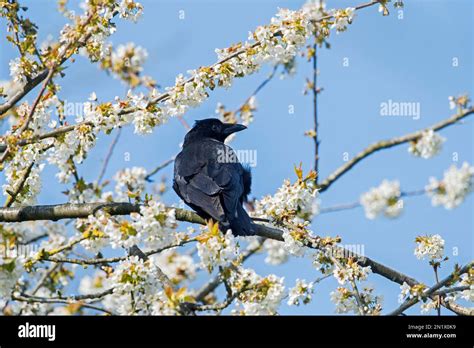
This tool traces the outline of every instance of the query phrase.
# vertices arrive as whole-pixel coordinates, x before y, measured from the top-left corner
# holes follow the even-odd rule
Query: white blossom
[[[351,313],[349,312],[358,313],[359,311],[357,302],[354,296],[351,291],[344,287],[339,287],[335,289],[337,290],[331,292],[330,295],[331,302],[332,302],[336,305],[335,312],[339,314],[342,313]]]
[[[230,279],[231,287],[234,293],[247,289],[237,298],[236,307],[232,312],[233,314],[246,315],[275,315],[280,305],[286,294],[284,283],[284,279],[271,274],[265,277],[258,276],[252,269],[239,268],[237,271],[233,272]]]
[[[398,303],[402,303],[406,300],[411,299],[416,297],[419,301],[420,300],[426,295],[424,293],[426,289],[425,285],[420,283],[413,286],[411,286],[405,282],[400,286],[401,291],[398,297]]]
[[[363,305],[360,309],[358,302],[354,293],[345,287],[339,287],[334,291],[330,293],[331,301],[336,305],[335,312],[338,313],[346,313],[361,314],[361,310],[367,315],[379,315],[382,309],[382,296],[373,295],[373,288],[370,286],[364,286],[359,292],[359,296]]]
[[[0,257],[0,300],[8,299],[11,295],[11,293],[22,273],[22,266],[17,258],[12,259]]]
[[[58,166],[59,171],[56,175],[58,179],[61,183],[68,183],[73,172],[73,168],[69,158],[72,158],[76,164],[82,163],[90,149],[95,145],[96,139],[95,133],[91,132],[92,127],[88,125],[82,125],[65,134],[64,138],[55,138],[53,148],[49,150],[47,160],[51,164]]]
[[[5,174],[6,182],[2,187],[4,196],[5,195],[11,196],[10,193],[17,193],[13,206],[35,204],[37,195],[38,195],[41,189],[41,179],[40,175],[45,166],[45,164],[41,162],[44,156],[41,151],[42,149],[41,144],[32,144],[23,147],[22,151],[18,151],[5,169]],[[20,184],[22,185],[22,189],[18,190]]]
[[[147,172],[145,168],[141,167],[133,167],[131,168],[127,168],[118,172],[114,177],[114,179],[117,183],[115,187],[115,190],[118,200],[128,201],[130,193],[134,196],[140,196],[145,190]]]
[[[414,252],[415,256],[419,259],[423,259],[427,257],[432,260],[440,259],[443,257],[445,241],[441,237],[441,236],[437,234],[432,236],[418,236],[416,239],[417,246]]]
[[[289,180],[285,180],[281,188],[279,188],[274,196],[266,196],[255,203],[255,215],[264,218],[268,218],[272,220],[276,220],[281,219],[282,216],[294,216],[292,222],[297,223],[311,220],[311,218],[319,212],[319,204],[317,200],[318,191],[299,179],[295,184],[291,184]]]
[[[120,16],[121,17],[125,18],[130,19],[135,22],[139,19],[142,14],[143,8],[143,7],[140,3],[133,0],[122,0],[119,5],[118,9]]]
[[[8,100],[13,96],[20,90],[21,86],[21,84],[13,80],[11,81],[0,81],[0,97],[2,97]]]
[[[427,299],[426,302],[425,302],[420,305],[421,313],[426,315],[427,314],[432,310],[437,309],[438,307],[437,303],[434,301],[430,299]]]
[[[337,32],[342,32],[346,30],[349,24],[352,24],[352,22],[355,16],[356,16],[355,9],[351,7],[349,7],[345,9],[334,10],[330,11],[331,13],[334,17],[334,23],[332,24],[332,28],[336,28]]]
[[[130,70],[137,73],[142,71],[142,66],[145,62],[148,56],[147,50],[140,46],[135,45],[132,41],[124,45],[119,45],[116,50],[112,54],[111,59],[113,65],[124,65]]]
[[[411,153],[415,156],[420,157],[426,159],[430,158],[436,155],[441,151],[442,145],[446,139],[442,137],[437,133],[432,130],[427,131],[423,132],[421,137],[415,141],[411,142],[410,146],[408,150]]]
[[[359,281],[366,280],[368,276],[371,272],[371,266],[362,267],[356,262],[350,259],[346,262],[341,262],[335,265],[333,272],[334,277],[336,278],[339,284],[343,285],[349,281]]]
[[[197,266],[192,257],[189,255],[179,253],[175,250],[169,249],[171,250],[166,250],[156,255],[152,256],[152,259],[155,264],[160,267],[160,268],[173,283],[178,283],[186,279],[191,280],[195,278],[197,269]]]
[[[460,284],[462,286],[469,286],[469,288],[461,292],[461,297],[465,300],[470,302],[474,302],[474,268],[471,267],[469,271],[468,272],[461,275],[461,279]]]
[[[113,289],[113,294],[106,297],[104,301],[105,306],[119,314],[124,315],[140,314],[147,315],[153,314],[152,304],[156,302],[166,302],[161,283],[157,275],[159,271],[153,263],[149,260],[144,261],[137,256],[131,256],[117,265],[108,282],[108,287]]]
[[[201,260],[201,266],[211,272],[215,267],[226,266],[238,256],[239,249],[234,237],[230,230],[224,235],[218,230],[210,229],[212,230],[200,236],[197,246],[198,254]]]
[[[285,250],[290,254],[300,257],[304,256],[306,249],[305,245],[304,244],[301,240],[297,239],[297,234],[293,233],[289,230],[285,229],[283,233],[284,242],[283,245]]]
[[[369,219],[374,219],[382,213],[386,216],[391,218],[396,217],[400,214],[403,208],[403,201],[401,198],[400,185],[398,181],[392,181],[384,180],[380,186],[372,188],[366,193],[361,195],[360,202],[364,208],[366,217]]]
[[[107,285],[106,273],[100,270],[97,270],[92,276],[88,275],[83,276],[80,281],[79,285],[78,290],[80,294],[91,294],[100,293],[106,290],[105,286]]]
[[[167,246],[179,241],[180,236],[176,234],[175,229],[177,226],[174,209],[167,209],[163,203],[151,199],[147,204],[140,207],[140,214],[134,213],[131,214],[132,221],[131,225],[134,230],[142,236],[142,241],[150,248],[157,248]]]
[[[433,206],[443,205],[447,209],[452,209],[460,205],[468,194],[473,191],[473,183],[474,167],[471,166],[466,161],[459,169],[454,165],[444,172],[444,178],[440,181],[433,177],[430,178],[430,183],[426,186],[426,190],[429,196],[431,196]]]
[[[311,282],[309,283],[304,280],[298,279],[297,278],[295,287],[291,288],[289,291],[289,297],[287,302],[289,306],[294,305],[298,306],[301,304],[307,304],[311,301],[312,297],[313,289],[314,284]]]
[[[272,265],[279,265],[287,261],[289,255],[283,243],[282,242],[270,239],[266,239],[263,245],[263,248],[267,254],[266,259],[265,257],[265,262]]]

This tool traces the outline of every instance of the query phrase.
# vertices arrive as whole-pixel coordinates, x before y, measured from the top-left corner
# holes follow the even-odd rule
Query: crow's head
[[[247,128],[246,126],[240,124],[222,123],[220,120],[213,118],[196,121],[194,126],[187,134],[185,138],[185,143],[189,142],[193,140],[205,138],[211,138],[223,142],[230,135],[236,132],[241,131]]]

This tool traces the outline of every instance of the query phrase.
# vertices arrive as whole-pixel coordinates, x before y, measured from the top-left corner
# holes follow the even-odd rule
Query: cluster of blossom
[[[96,181],[86,184],[82,178],[75,182],[72,186],[67,192],[68,198],[69,203],[90,203],[102,201],[104,202],[108,201],[112,201],[112,192],[102,192],[101,188]]]
[[[298,179],[293,185],[289,180],[285,180],[282,186],[277,190],[276,194],[272,196],[268,195],[255,203],[255,215],[259,217],[270,219],[271,223],[286,224],[292,225],[306,222],[311,220],[313,216],[319,212],[319,203],[317,199],[318,192],[314,185],[314,180],[316,173],[310,172],[306,178],[302,178],[301,168],[296,168]]]
[[[441,151],[442,145],[446,139],[442,137],[431,129],[422,133],[421,137],[414,141],[410,143],[410,148],[407,150],[415,156],[423,158],[428,159],[436,155]]]
[[[263,245],[263,248],[266,253],[265,262],[271,265],[279,265],[285,263],[288,259],[289,255],[284,246],[282,242],[271,239],[266,239]]]
[[[103,248],[109,245],[109,241],[107,239],[108,235],[107,234],[114,231],[115,229],[109,215],[101,210],[94,215],[89,215],[87,219],[77,219],[75,222],[75,228],[81,234],[80,236],[86,238],[80,243],[85,249],[94,253],[98,252]]]
[[[386,216],[393,218],[399,216],[403,208],[403,201],[401,198],[400,185],[398,181],[392,181],[384,180],[380,186],[372,188],[367,192],[361,195],[360,202],[364,208],[366,217],[369,219],[374,219],[382,213]]]
[[[254,118],[254,113],[257,109],[258,105],[257,106],[257,101],[255,96],[251,96],[241,108],[239,109],[241,122],[246,126],[253,122]]]
[[[423,314],[427,314],[432,310],[434,310],[438,308],[438,303],[430,299],[426,299],[426,301],[420,305],[421,313]]]
[[[39,64],[35,61],[33,56],[27,55],[23,55],[25,56],[18,57],[10,61],[9,65],[10,69],[10,75],[13,81],[20,84],[25,84],[29,79],[33,78],[37,75],[41,68]]]
[[[107,46],[104,45],[106,38],[112,34],[115,30],[115,26],[111,21],[115,12],[118,12],[121,18],[129,18],[135,21],[142,12],[142,5],[132,0],[123,0],[119,3],[115,1],[102,1],[98,2],[88,1],[81,3],[84,14],[76,16],[75,11],[63,9],[64,15],[73,23],[67,23],[61,30],[58,44],[48,43],[40,52],[44,60],[56,60],[59,62],[68,54],[72,54],[78,47],[81,53],[88,56],[92,61],[97,61],[107,53]],[[35,60],[34,56],[28,53],[26,53],[10,62],[10,74],[14,81],[22,84],[26,83],[28,79],[34,78],[42,69],[42,63]],[[34,52],[36,48],[36,30],[30,30],[30,33],[25,33],[23,44],[25,52]],[[34,28],[31,22],[21,19],[23,25],[13,28],[16,32],[26,27]]]
[[[6,182],[2,187],[4,196],[5,195],[11,196],[17,193],[14,201],[12,206],[34,204],[36,201],[36,197],[39,193],[41,189],[41,179],[40,174],[44,168],[44,164],[40,163],[45,154],[41,151],[43,147],[39,144],[31,144],[23,147],[22,151],[18,151],[5,169],[5,176]]]
[[[157,99],[158,93],[156,89],[153,89],[152,93],[148,97],[141,93],[136,95],[129,93],[127,97],[128,99],[128,103],[132,109],[136,111],[131,115],[135,129],[135,133],[142,134],[148,134],[152,133],[154,127],[166,123],[171,114],[164,112],[163,108],[159,108],[152,102]]]
[[[336,28],[337,32],[342,32],[346,30],[349,24],[352,24],[352,22],[356,14],[355,13],[355,9],[349,7],[349,8],[337,10],[333,12],[330,13],[333,14],[333,15],[335,19],[331,27]]]
[[[0,258],[0,303],[10,298],[11,293],[17,282],[23,272],[22,264],[18,258],[4,258],[2,255]]]
[[[64,137],[58,137],[54,138],[54,146],[48,151],[47,162],[57,166],[59,171],[56,175],[58,179],[61,183],[68,183],[72,174],[74,173],[74,165],[73,161],[78,164],[82,163],[86,157],[88,152],[93,148],[96,142],[96,136],[92,131],[92,126],[84,124],[65,134]]]
[[[76,23],[75,25],[67,24],[61,31],[60,41],[61,47],[67,47],[84,41],[80,47],[80,53],[88,57],[93,61],[99,61],[109,54],[111,48],[104,43],[108,37],[115,32],[116,28],[112,21],[115,13],[119,13],[119,17],[136,21],[141,15],[143,8],[141,4],[132,0],[123,0],[119,2],[115,1],[99,2],[86,1],[80,4],[85,13],[77,17],[73,11],[64,11],[65,16]],[[91,21],[91,16],[96,19]]]
[[[136,87],[140,83],[139,74],[143,71],[143,66],[148,56],[148,52],[143,48],[134,44],[133,42],[130,42],[125,45],[119,45],[116,50],[112,51],[110,55],[101,60],[101,67],[110,71],[115,77],[124,81],[132,87]]]
[[[236,303],[236,307],[232,312],[233,314],[244,315],[275,315],[280,305],[286,294],[284,283],[284,279],[276,276],[272,274],[265,277],[260,276],[250,269],[239,268],[232,272],[229,280],[233,293],[239,293]]]
[[[201,261],[200,263],[202,267],[206,269],[211,273],[215,267],[226,266],[237,258],[239,254],[239,247],[235,240],[234,236],[230,230],[223,234],[218,230],[218,224],[211,224],[207,227],[207,231],[203,232],[198,238],[197,250]]]
[[[89,295],[100,293],[106,290],[106,286],[108,281],[107,275],[104,271],[100,270],[96,270],[93,275],[86,275],[81,278],[78,288],[79,294],[91,294]]]
[[[312,263],[316,270],[320,271],[322,274],[326,275],[334,272],[334,264],[331,258],[328,253],[328,252],[320,250],[317,250],[312,256]]]
[[[163,203],[155,200],[149,200],[146,205],[140,206],[140,213],[131,213],[132,222],[131,225],[134,230],[137,231],[143,235],[142,240],[149,248],[158,248],[167,246],[177,242],[183,237],[180,234],[175,232],[177,225],[174,209],[167,209]]]
[[[303,230],[294,230],[284,229],[283,236],[284,241],[283,246],[285,251],[290,254],[296,256],[301,257],[305,255],[306,249],[305,245],[306,235],[307,231]]]
[[[443,258],[444,248],[445,242],[440,235],[436,234],[431,236],[420,236],[416,237],[416,241],[417,245],[414,252],[415,256],[419,259],[423,259],[427,257],[431,260],[439,260]]]
[[[408,299],[416,298],[420,300],[424,297],[424,293],[426,289],[425,285],[420,283],[413,286],[412,287],[405,282],[400,286],[401,292],[398,297],[398,302],[401,303]]]
[[[37,195],[40,191],[41,187],[40,175],[44,167],[42,160],[45,155],[45,149],[49,142],[45,140],[44,144],[30,144],[21,148],[21,151],[17,151],[16,142],[22,135],[16,133],[22,127],[16,127],[6,133],[4,137],[10,145],[10,149],[13,154],[12,158],[5,170],[6,182],[3,186],[3,191],[6,196],[7,192],[15,192],[23,181],[25,176],[28,171],[30,173],[24,182],[15,200],[15,204],[34,204]],[[40,131],[48,127],[52,129],[55,125],[50,121],[51,117],[51,108],[59,106],[59,102],[56,96],[51,96],[38,104],[31,118],[27,129],[29,135],[38,135]],[[25,122],[30,112],[30,106],[26,102],[17,107],[16,112],[21,121]],[[31,169],[27,169],[32,165]]]
[[[368,276],[371,272],[371,267],[369,266],[365,267],[361,267],[353,258],[349,258],[346,262],[342,260],[334,266],[333,275],[342,286],[349,281],[357,281],[366,280]]]
[[[189,255],[179,253],[175,250],[169,249],[171,250],[166,250],[158,254],[152,256],[151,259],[165,274],[174,284],[178,284],[185,280],[191,280],[195,278],[197,268],[193,258]]]
[[[80,231],[89,231],[88,239],[83,242],[84,248],[95,250],[104,246],[104,243],[110,244],[111,248],[118,248],[120,247],[129,248],[134,245],[143,243],[148,248],[159,248],[164,247],[176,242],[180,239],[180,235],[174,232],[177,225],[173,209],[167,210],[164,204],[153,200],[149,200],[146,205],[140,206],[140,213],[131,213],[131,222],[124,218],[113,218],[102,212],[89,216],[86,222],[86,227],[80,225],[78,227]],[[104,239],[108,237],[108,242]]]
[[[145,168],[141,167],[134,167],[130,168],[127,168],[118,172],[114,177],[114,179],[116,182],[115,191],[117,199],[121,201],[129,201],[130,198],[135,198],[139,199],[142,194],[145,190],[147,172]]]
[[[15,257],[21,257],[24,259],[34,256],[34,251],[38,249],[53,249],[63,245],[67,238],[66,227],[62,224],[47,221],[27,221],[18,223],[1,226],[3,239],[0,242],[5,242],[7,237],[13,237],[14,244],[8,247],[15,247],[15,245],[21,243],[22,245],[29,246],[30,242],[43,236],[48,238],[41,239],[43,240],[33,248],[23,248],[19,249],[14,253]]]
[[[460,287],[461,286],[468,286],[469,288],[461,292],[461,296],[464,300],[472,302],[474,302],[474,269],[472,266],[468,271],[468,272],[461,275]]]
[[[365,286],[359,293],[359,296],[363,305],[362,309],[359,306],[355,294],[350,290],[345,287],[339,287],[334,291],[330,293],[331,301],[336,305],[335,312],[338,313],[348,313],[361,314],[361,309],[365,315],[379,315],[382,309],[382,296],[373,295],[373,288],[369,286]]]
[[[118,10],[121,17],[124,18],[129,19],[135,22],[139,19],[142,14],[143,10],[143,6],[140,3],[133,0],[122,0],[119,5]]]
[[[18,92],[21,86],[20,84],[14,81],[0,81],[0,98],[3,98],[7,100],[9,99]]]
[[[295,286],[289,290],[289,297],[287,303],[289,306],[294,305],[298,306],[301,304],[308,304],[312,299],[312,294],[314,290],[313,288],[314,286],[313,282],[308,283],[304,280],[298,279],[297,278]]]
[[[109,244],[112,248],[129,248],[135,245],[143,243],[149,248],[158,248],[167,246],[179,241],[182,236],[174,231],[177,225],[175,217],[175,213],[173,209],[167,209],[163,203],[154,200],[150,200],[144,205],[140,206],[140,213],[131,213],[131,221],[121,217],[112,217],[102,211],[98,211],[95,215],[91,215],[86,219],[78,219],[76,222],[76,228],[86,239],[80,243],[88,250],[95,252]]]
[[[135,127],[135,133],[143,134],[147,134],[151,133],[154,127],[167,121],[168,116],[162,113],[162,110],[156,106],[153,102],[158,96],[158,91],[154,88],[148,97],[142,93],[134,94],[130,89],[125,100],[115,97],[115,103],[97,103],[97,97],[95,93],[92,93],[89,102],[84,103],[84,117],[80,117],[75,120],[78,122],[85,122],[93,125],[92,131],[97,134],[100,130],[108,135],[114,128],[121,127],[128,124],[133,123]]]
[[[460,205],[464,200],[467,194],[473,191],[473,185],[474,167],[471,166],[466,161],[459,169],[453,164],[449,169],[445,171],[443,179],[439,182],[436,178],[430,177],[430,183],[426,186],[426,190],[429,196],[431,196],[433,206],[443,205],[447,209],[452,209]]]
[[[218,116],[219,115],[222,121],[228,123],[240,123],[246,126],[253,122],[254,118],[254,113],[257,109],[257,102],[256,98],[253,94],[237,111],[238,112],[226,110],[224,105],[218,102],[215,112]],[[237,117],[238,114],[239,120]]]
[[[154,307],[159,306],[166,306],[167,300],[161,284],[157,275],[161,271],[149,260],[144,261],[137,256],[131,256],[124,261],[120,262],[108,280],[109,286],[113,288],[113,294],[105,298],[103,302],[106,307],[122,315],[133,315],[137,314],[142,315],[158,314]]]

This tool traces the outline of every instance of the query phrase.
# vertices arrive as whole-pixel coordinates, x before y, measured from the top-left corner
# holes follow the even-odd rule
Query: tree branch
[[[435,292],[453,280],[456,274],[460,275],[469,271],[469,269],[473,267],[474,262],[471,262],[466,265],[462,267],[459,273],[453,273],[448,276],[434,285],[425,292],[423,296],[430,297],[436,297]],[[400,306],[395,310],[389,313],[388,315],[393,316],[402,314],[406,310],[414,305],[419,301],[418,297],[414,297],[407,300]],[[411,284],[407,282],[411,287],[416,284]]]
[[[127,215],[133,212],[139,212],[140,206],[129,203],[86,203],[82,204],[67,204],[36,206],[5,208],[0,208],[0,222],[15,222],[41,220],[51,220],[55,221],[63,219],[76,218],[85,218],[101,209],[112,215]],[[405,282],[411,286],[418,284],[418,281],[406,275],[365,256],[360,255],[338,246],[333,246],[334,252],[339,253],[355,259],[363,267],[370,266],[372,272],[401,285]],[[276,240],[283,241],[283,231],[279,229],[258,224],[255,224],[255,231],[257,236]],[[205,225],[206,221],[192,211],[171,207],[167,209],[173,209],[177,220]],[[328,247],[323,245],[319,237],[310,237],[306,246],[310,248],[320,250],[326,250]],[[56,250],[55,254],[70,247],[72,246],[68,245]],[[73,244],[76,244],[82,240],[75,240]]]
[[[44,70],[32,79],[25,84],[8,100],[4,103],[0,105],[0,119],[4,117],[3,114],[5,113],[27,94],[44,80],[49,74],[49,70]]]
[[[412,141],[414,141],[421,137],[423,132],[429,130],[437,131],[454,124],[470,115],[474,113],[474,108],[470,108],[470,109],[439,122],[430,127],[399,137],[387,140],[380,141],[369,146],[343,165],[337,169],[324,180],[319,186],[321,192],[323,192],[338,179],[347,172],[359,162],[374,153],[383,149],[387,149],[392,147]]]

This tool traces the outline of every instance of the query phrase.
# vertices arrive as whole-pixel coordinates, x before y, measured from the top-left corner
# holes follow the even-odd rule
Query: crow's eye
[[[215,132],[219,132],[220,131],[220,127],[217,125],[213,125],[212,127],[212,131]]]

